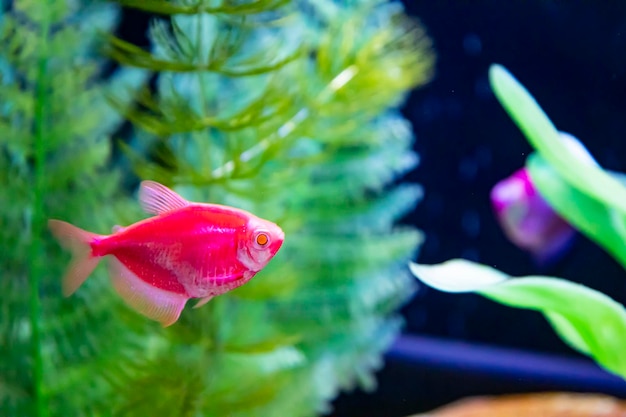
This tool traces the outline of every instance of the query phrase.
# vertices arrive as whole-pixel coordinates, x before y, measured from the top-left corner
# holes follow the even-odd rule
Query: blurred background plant
[[[132,217],[132,209],[119,187],[120,173],[110,165],[111,136],[124,120],[105,98],[106,94],[116,94],[122,107],[129,105],[134,90],[138,90],[146,78],[145,71],[134,69],[112,71],[97,52],[100,41],[99,32],[107,32],[115,27],[120,11],[118,6],[88,1],[52,1],[40,2],[19,1],[0,3],[0,171],[0,232],[2,277],[0,284],[0,414],[7,416],[56,415],[88,415],[106,400],[108,393],[103,375],[107,364],[133,359],[132,334],[120,320],[120,307],[101,275],[91,281],[78,296],[66,301],[59,294],[59,280],[67,260],[45,230],[46,218],[63,218],[98,232],[108,232],[114,221],[122,222]]]
[[[429,80],[434,59],[429,42],[418,22],[407,19],[398,3],[260,0],[246,3],[124,0],[119,4],[156,14],[150,28],[151,50],[145,50],[112,35],[104,45],[106,53],[127,68],[110,76],[99,55],[98,33],[111,33],[119,9],[109,3],[50,1],[40,3],[21,1],[4,4],[1,19],[3,42],[2,69],[2,173],[5,186],[1,191],[3,256],[0,409],[6,415],[154,415],[309,416],[327,410],[327,404],[341,389],[374,387],[373,371],[381,365],[380,356],[402,324],[394,310],[413,294],[414,284],[404,269],[422,239],[412,227],[394,228],[394,221],[415,205],[421,192],[418,186],[393,181],[417,164],[411,128],[396,110],[408,90]],[[61,254],[44,229],[45,219],[53,216],[103,234],[115,223],[126,224],[140,217],[120,181],[132,185],[127,172],[110,158],[111,136],[122,120],[109,104],[136,126],[121,145],[138,176],[164,182],[190,199],[238,206],[279,223],[287,233],[286,243],[276,259],[249,284],[196,310],[184,312],[178,324],[165,330],[122,307],[103,276],[88,280],[89,285],[68,300],[61,299],[58,285],[67,256]],[[156,73],[153,85],[136,93],[148,70]]]

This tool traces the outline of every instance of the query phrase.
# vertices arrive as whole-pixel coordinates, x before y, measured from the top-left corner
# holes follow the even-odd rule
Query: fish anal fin
[[[153,181],[142,181],[140,186],[139,195],[140,204],[145,212],[152,214],[161,214],[188,206],[190,203],[172,190],[163,185]]]
[[[194,309],[202,306],[209,302],[213,297],[214,299],[214,295],[209,295],[211,296],[204,297],[199,300],[193,307]]]
[[[131,307],[148,318],[160,322],[165,328],[177,321],[189,297],[183,294],[178,294],[155,287],[142,280],[138,277],[116,258],[111,257],[109,264],[113,286],[125,302]]]

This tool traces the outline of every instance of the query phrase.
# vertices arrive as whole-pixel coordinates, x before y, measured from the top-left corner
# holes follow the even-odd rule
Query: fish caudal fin
[[[62,283],[62,294],[67,297],[76,291],[83,283],[93,271],[99,262],[100,257],[92,257],[90,244],[98,235],[83,230],[66,222],[55,220],[49,220],[48,223],[49,228],[62,247],[71,251],[73,257],[71,262],[65,273]]]
[[[142,280],[138,277],[116,258],[111,258],[109,263],[112,283],[117,292],[128,305],[140,313],[149,318],[159,322],[165,327],[170,325],[177,321],[189,297],[183,294],[178,294],[155,287]]]

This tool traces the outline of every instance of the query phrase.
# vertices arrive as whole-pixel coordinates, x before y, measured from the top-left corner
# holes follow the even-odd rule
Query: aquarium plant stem
[[[40,323],[41,319],[40,280],[43,272],[42,263],[43,251],[41,238],[44,228],[45,160],[45,141],[48,100],[48,90],[47,83],[49,22],[45,12],[41,24],[41,33],[35,92],[34,117],[34,173],[33,206],[31,232],[31,240],[29,257],[32,261],[29,280],[30,288],[30,315],[33,366],[32,379],[36,417],[47,417],[48,413],[43,386],[43,361]]]

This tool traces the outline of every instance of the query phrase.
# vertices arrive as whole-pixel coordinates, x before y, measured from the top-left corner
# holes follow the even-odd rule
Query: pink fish
[[[49,220],[49,227],[62,246],[72,251],[73,259],[63,279],[63,295],[68,296],[75,292],[89,276],[102,258],[109,255],[110,276],[114,287],[127,304],[142,314],[167,326],[175,323],[189,298],[201,298],[194,308],[201,306],[212,298],[245,284],[273,258],[283,244],[284,234],[279,226],[243,210],[220,205],[189,202],[163,185],[145,180],[141,185],[139,195],[141,205],[146,212],[156,215],[123,228],[116,226],[110,236],[90,233],[60,220]]]

